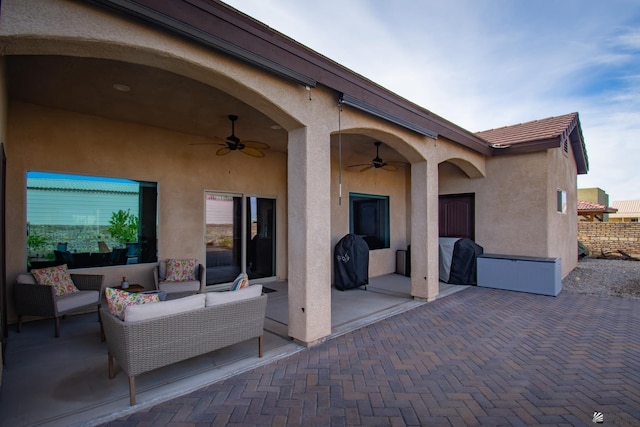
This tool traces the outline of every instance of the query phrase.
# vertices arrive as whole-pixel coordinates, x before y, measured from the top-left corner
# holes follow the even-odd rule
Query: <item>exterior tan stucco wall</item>
[[[578,260],[577,247],[577,170],[571,148],[569,143],[569,152],[565,153],[562,149],[547,150],[547,162],[549,166],[547,189],[548,193],[549,219],[547,229],[547,252],[549,257],[560,257],[562,261],[562,271],[563,277],[570,273],[577,265]],[[559,213],[557,207],[557,190],[565,191],[567,200],[566,213]]]
[[[121,122],[16,102],[10,104],[7,156],[8,160],[7,179],[11,184],[7,189],[7,241],[12,242],[11,250],[7,255],[8,276],[11,282],[19,273],[25,271],[26,257],[26,172],[30,170],[116,177],[158,183],[158,259],[186,257],[198,259],[204,263],[204,195],[205,191],[235,192],[277,198],[277,276],[284,279],[287,271],[287,228],[286,153],[272,152],[263,159],[234,156],[217,157],[211,147],[209,155],[203,155],[208,148],[188,144],[206,142],[203,138],[130,123]]]
[[[448,163],[441,163],[440,168],[440,195],[464,193],[475,193],[476,242],[484,248],[485,253],[501,253],[514,255],[545,256],[546,250],[545,233],[540,232],[546,225],[546,206],[547,202],[545,153],[535,153],[528,156],[503,156],[487,160],[487,178],[470,179],[455,166]]]
[[[575,165],[571,164],[573,158],[564,156],[559,149],[512,156],[500,156],[487,159],[487,178],[470,179],[456,166],[446,162],[440,164],[439,189],[441,195],[450,194],[475,193],[476,242],[488,253],[544,257],[561,257],[563,278],[576,266],[576,196]],[[556,191],[559,187],[566,190],[569,203],[567,214],[557,214],[556,209]]]
[[[338,161],[334,138],[338,128],[337,93],[322,87],[308,90],[167,33],[80,2],[64,0],[4,0],[0,40],[6,54],[59,55],[104,58],[142,64],[179,74],[221,89],[274,120],[288,132],[288,152],[271,151],[266,158],[202,156],[202,149],[190,151],[190,142],[211,142],[195,136],[16,102],[9,104],[8,158],[7,228],[11,233],[12,251],[7,257],[9,283],[25,266],[25,171],[36,170],[110,176],[159,182],[159,258],[188,256],[204,260],[204,192],[208,190],[277,197],[277,277],[292,279],[289,305],[295,314],[290,320],[293,337],[309,343],[327,335],[330,328],[330,288],[332,248],[349,229],[348,192],[389,195],[391,207],[391,248],[370,252],[370,276],[395,272],[395,251],[412,243],[430,248],[419,251],[426,285],[411,281],[422,297],[435,297],[437,287],[437,205],[437,187],[441,194],[476,192],[476,214],[479,242],[492,251],[536,255],[549,251],[546,234],[541,239],[539,230],[547,225],[547,168],[545,156],[528,155],[524,168],[520,158],[495,158],[490,160],[446,140],[425,137],[366,114],[345,108],[342,125],[346,132],[365,135],[385,142],[417,167],[390,173],[383,171],[354,172],[343,169],[342,206],[337,205]],[[149,271],[142,266],[125,266],[132,280],[150,281]],[[107,269],[107,283],[117,282],[121,267]],[[349,148],[342,164],[361,163],[363,158],[349,158]],[[513,236],[525,238],[504,249]],[[441,165],[439,176],[434,166],[448,159],[452,163]],[[420,237],[422,241],[411,242],[411,235]],[[411,187],[412,176],[421,181]],[[311,309],[302,316],[300,308]]]
[[[408,242],[407,238],[410,225],[407,219],[410,201],[407,195],[410,188],[410,165],[400,166],[397,171],[393,172],[372,168],[363,172],[359,172],[359,168],[348,168],[347,165],[365,163],[371,159],[367,157],[357,156],[343,149],[342,188],[342,203],[339,202],[339,155],[337,145],[332,144],[331,212],[332,222],[332,230],[331,243],[333,248],[343,236],[349,233],[349,193],[356,193],[383,196],[389,196],[390,232],[390,248],[371,250],[369,254],[369,276],[373,277],[392,273],[396,271],[395,256],[397,249],[406,250]]]
[[[300,184],[311,181],[307,176],[290,188],[287,173],[287,153],[271,150],[269,156],[272,160],[259,162],[260,166],[254,167],[255,160],[225,158],[219,163],[201,155],[193,156],[172,149],[177,143],[203,139],[127,123],[111,122],[104,135],[93,135],[87,125],[85,133],[100,142],[90,154],[78,140],[58,135],[58,139],[79,149],[64,149],[60,151],[45,147],[50,142],[42,140],[42,126],[31,132],[20,128],[45,146],[32,145],[35,156],[23,150],[12,165],[13,192],[10,202],[19,208],[11,211],[10,226],[14,228],[19,244],[9,262],[8,278],[11,282],[24,268],[22,243],[24,239],[24,170],[35,169],[113,176],[115,171],[125,178],[159,181],[159,258],[196,252],[196,259],[204,257],[203,190],[238,192],[277,197],[277,276],[303,278],[296,286],[303,286],[303,293],[289,293],[290,306],[305,306],[310,299],[318,310],[312,310],[291,335],[305,343],[327,335],[330,328],[330,272],[315,276],[305,260],[312,259],[315,270],[330,262],[330,243],[328,238],[320,242],[302,239],[304,259],[296,257],[292,263],[288,250],[290,225],[292,220],[287,211],[290,196],[303,213],[303,219],[313,221],[315,209],[305,203],[304,188],[300,191]],[[288,131],[303,135],[330,134],[335,128],[336,93],[319,88],[308,92],[303,86],[292,84],[248,65],[164,32],[86,4],[64,0],[33,0],[29,2],[8,0],[2,4],[3,24],[0,28],[0,38],[5,54],[58,55],[104,58],[146,65],[179,74],[221,89],[267,116]],[[295,140],[295,144],[308,144],[307,152],[324,149],[319,138]],[[150,277],[148,270],[137,270],[126,273],[131,277]],[[17,150],[24,135],[17,135],[12,141]],[[148,159],[147,153],[151,147],[160,150]],[[107,283],[115,276],[113,269],[108,272]],[[69,126],[65,131],[77,134],[75,127]],[[305,222],[295,227],[311,226]],[[316,221],[312,226],[325,227]],[[168,199],[176,209],[167,206]],[[101,157],[98,163],[92,156]],[[202,252],[196,250],[202,244]],[[326,234],[329,230],[327,217]]]
[[[364,172],[359,172],[360,168],[349,168],[348,165],[367,163],[375,153],[373,143],[368,154],[358,154],[349,149],[349,144],[343,141],[342,156],[342,204],[339,203],[340,185],[340,153],[337,133],[332,136],[332,169],[331,186],[332,248],[349,230],[349,192],[375,195],[390,196],[390,248],[370,251],[369,268],[370,277],[393,273],[396,271],[396,250],[406,250],[411,241],[411,209],[412,201],[411,162],[422,162],[426,159],[435,163],[440,159],[452,159],[463,166],[467,172],[473,176],[482,176],[485,172],[485,157],[460,146],[444,138],[433,139],[413,133],[386,122],[344,107],[342,118],[344,141],[348,140],[348,134],[361,134],[382,141],[406,160],[407,164],[398,166],[398,172],[370,169]],[[417,184],[421,189],[416,193],[426,198],[426,182]],[[428,261],[437,267],[438,257],[430,257]]]

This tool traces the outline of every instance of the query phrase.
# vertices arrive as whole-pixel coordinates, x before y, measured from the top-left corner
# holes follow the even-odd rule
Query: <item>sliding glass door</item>
[[[263,198],[238,194],[217,193],[207,192],[205,196],[206,214],[206,255],[207,285],[214,285],[231,283],[240,272],[246,272],[250,279],[275,277],[275,213],[276,203],[275,199]]]
[[[247,218],[248,222],[247,227],[247,273],[250,279],[271,277],[275,276],[275,200],[271,199],[252,197],[246,197]]]

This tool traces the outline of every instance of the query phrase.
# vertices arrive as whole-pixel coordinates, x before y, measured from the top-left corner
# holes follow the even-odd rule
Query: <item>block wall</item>
[[[628,254],[636,257],[640,257],[640,223],[623,223],[601,222],[578,222],[578,240],[582,241],[589,250],[591,256],[599,256],[601,252],[618,254],[617,250],[621,250]]]

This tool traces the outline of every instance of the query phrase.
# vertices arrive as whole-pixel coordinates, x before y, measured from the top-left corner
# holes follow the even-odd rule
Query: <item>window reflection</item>
[[[81,268],[149,262],[156,262],[157,210],[157,184],[116,178],[49,173],[30,171],[27,175],[27,264],[29,268],[66,264],[71,268]]]

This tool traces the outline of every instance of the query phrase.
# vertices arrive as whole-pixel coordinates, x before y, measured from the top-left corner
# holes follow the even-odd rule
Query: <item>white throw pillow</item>
[[[217,292],[210,292],[206,293],[206,300],[205,305],[206,307],[233,302],[256,297],[260,296],[262,293],[262,285],[256,284],[235,291]]]
[[[152,319],[168,315],[195,310],[204,307],[205,303],[205,294],[199,294],[173,300],[156,302],[152,304],[132,305],[125,307],[124,322],[132,322]]]

